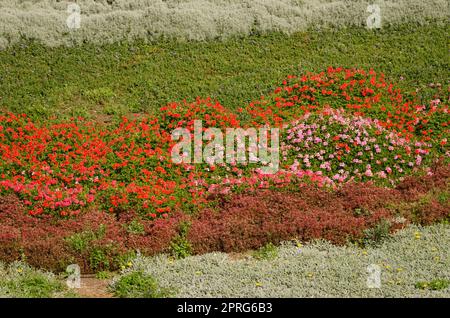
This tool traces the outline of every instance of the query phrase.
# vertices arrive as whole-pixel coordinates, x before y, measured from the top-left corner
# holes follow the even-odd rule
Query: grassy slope
[[[383,29],[379,31],[370,31],[362,29],[298,33],[290,37],[279,34],[222,41],[186,43],[167,42],[154,44],[110,45],[99,47],[88,45],[72,48],[47,48],[34,44],[25,44],[0,52],[0,109],[27,113],[44,117],[57,113],[61,116],[83,115],[88,116],[99,114],[118,115],[134,112],[151,112],[167,102],[204,96],[211,96],[221,101],[226,107],[234,108],[271,91],[286,75],[307,70],[323,70],[329,65],[337,66],[373,68],[385,72],[392,81],[397,82],[402,76],[406,79],[399,84],[412,90],[417,87],[426,99],[432,94],[426,87],[431,82],[447,84],[450,66],[447,43],[448,30],[444,27],[432,26],[424,27],[404,26],[399,29]]]

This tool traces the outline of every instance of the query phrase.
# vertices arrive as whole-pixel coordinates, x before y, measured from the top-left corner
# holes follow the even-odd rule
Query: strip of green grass
[[[431,98],[434,92],[426,86],[431,82],[447,84],[449,77],[450,62],[448,54],[448,29],[437,25],[421,27],[405,25],[400,28],[371,31],[357,28],[337,31],[313,31],[298,33],[291,36],[274,34],[221,41],[185,43],[167,42],[106,45],[102,47],[87,45],[71,48],[47,48],[37,44],[27,43],[0,52],[0,109],[45,117],[56,114],[60,117],[79,115],[85,116],[108,115],[119,115],[136,112],[152,112],[168,102],[204,96],[212,96],[231,109],[236,108],[271,91],[286,75],[306,70],[319,71],[331,66],[374,68],[385,73],[393,81],[412,90],[419,88],[419,94],[425,99]]]

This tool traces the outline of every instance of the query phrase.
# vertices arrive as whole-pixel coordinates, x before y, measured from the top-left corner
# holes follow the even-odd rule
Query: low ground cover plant
[[[247,2],[243,0],[235,0],[218,2],[209,0],[164,1],[114,0],[105,1],[89,0],[78,0],[75,7],[63,2],[26,3],[16,0],[5,0],[0,3],[2,36],[0,38],[0,49],[19,42],[24,39],[33,39],[50,46],[64,45],[69,46],[87,43],[101,44],[135,40],[155,41],[170,37],[181,41],[221,39],[278,31],[288,34],[310,28],[343,28],[351,26],[364,27],[369,16],[368,7],[373,3],[366,1],[341,0],[330,3],[325,0],[304,1],[276,0]],[[427,3],[417,0],[400,0],[395,2],[387,0],[381,0],[376,3],[383,14],[383,27],[402,25],[406,22],[422,25],[432,23],[444,23],[447,18],[446,14],[447,4],[444,0],[433,0]],[[81,30],[68,28],[67,21],[73,21],[78,17]]]
[[[0,263],[0,293],[1,297],[41,298],[60,297],[74,297],[75,294],[69,291],[65,285],[54,274],[31,268],[31,267],[23,262],[12,262],[11,264],[7,265]]]
[[[168,255],[160,255],[152,257],[139,257],[133,260],[133,265],[122,274],[127,275],[131,272],[143,272],[156,278],[161,288],[169,288],[175,292],[172,297],[253,297],[257,295],[261,297],[375,297],[449,298],[450,293],[448,283],[450,276],[449,268],[450,260],[448,249],[450,241],[449,226],[444,224],[435,224],[426,227],[411,225],[397,232],[393,236],[377,245],[370,245],[363,248],[356,246],[340,246],[321,240],[303,244],[293,241],[286,242],[275,248],[277,256],[269,259],[252,257],[247,253],[239,254],[211,253],[193,256],[179,260],[174,260]],[[367,288],[368,270],[376,266],[380,269],[380,288]]]
[[[158,284],[154,277],[141,271],[133,271],[120,277],[115,281],[113,283],[111,287],[116,297],[125,298],[123,297],[132,298],[161,298],[170,296],[173,292],[167,289],[164,289],[158,286]]]
[[[422,281],[415,284],[415,287],[418,289],[440,290],[444,290],[448,288],[450,285],[450,281],[445,279],[437,279],[427,282]]]

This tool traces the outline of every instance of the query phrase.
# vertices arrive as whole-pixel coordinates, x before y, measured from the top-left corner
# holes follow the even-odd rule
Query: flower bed
[[[166,250],[178,231],[180,221],[190,223],[195,234],[207,229],[208,236],[189,234],[195,251],[218,249],[233,250],[236,244],[215,243],[207,244],[209,235],[225,231],[218,236],[227,237],[233,231],[223,224],[243,207],[220,206],[227,214],[211,214],[210,206],[230,194],[240,202],[255,202],[247,205],[249,220],[259,220],[260,215],[277,221],[267,227],[274,233],[274,242],[296,236],[306,239],[322,237],[341,243],[352,237],[357,238],[382,218],[393,217],[382,209],[367,219],[355,217],[349,209],[333,213],[321,207],[312,208],[307,218],[294,206],[304,204],[307,211],[308,201],[297,202],[294,195],[286,194],[274,201],[295,202],[273,215],[272,201],[255,201],[252,194],[265,189],[264,197],[271,198],[273,189],[296,191],[300,189],[330,187],[336,190],[360,187],[359,182],[372,182],[364,187],[402,184],[406,176],[425,174],[432,179],[435,173],[431,168],[440,157],[443,168],[448,167],[448,103],[437,99],[423,106],[414,99],[407,98],[393,85],[386,82],[383,75],[370,71],[329,68],[326,72],[289,77],[274,93],[242,108],[239,113],[233,113],[212,100],[197,98],[194,102],[171,103],[161,108],[159,115],[136,119],[124,118],[119,124],[107,126],[77,118],[64,122],[35,123],[23,114],[0,114],[0,194],[10,202],[0,208],[4,257],[16,258],[13,246],[27,245],[24,235],[28,230],[38,243],[56,248],[69,259],[76,257],[65,239],[81,231],[99,231],[89,228],[91,223],[104,224],[108,230],[101,235],[89,235],[91,247],[79,252],[85,261],[85,268],[94,268],[90,261],[86,261],[94,251],[103,255],[121,255],[136,248],[152,253]],[[225,128],[274,126],[282,128],[280,170],[274,175],[262,175],[255,164],[174,164],[171,159],[171,151],[176,142],[171,139],[172,129],[184,127],[192,132],[195,119],[203,120],[203,129],[210,127]],[[251,248],[271,238],[244,239],[237,248]],[[445,209],[437,207],[438,216],[410,216],[411,220],[446,218]],[[29,255],[45,250],[44,246],[34,246]],[[126,224],[135,224],[138,229],[130,232]],[[111,259],[99,266],[113,266]],[[235,227],[245,232],[243,223]],[[258,216],[256,209],[267,210]],[[447,176],[441,174],[438,180],[446,180]],[[246,188],[246,197],[238,196]],[[434,190],[429,186],[423,195]],[[316,233],[303,236],[302,231]],[[98,242],[101,252],[94,249]],[[41,234],[52,241],[39,238]],[[448,191],[441,187],[439,193]],[[218,220],[212,215],[221,215]]]

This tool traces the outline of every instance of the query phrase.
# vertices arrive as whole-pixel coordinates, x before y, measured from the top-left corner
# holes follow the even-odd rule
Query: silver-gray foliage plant
[[[48,46],[73,45],[84,43],[104,44],[121,41],[130,41],[138,39],[146,41],[156,40],[163,36],[183,41],[196,40],[222,39],[232,36],[244,36],[253,33],[265,33],[271,31],[279,31],[287,34],[312,28],[329,28],[353,26],[365,27],[368,15],[367,6],[374,3],[380,7],[382,19],[382,26],[395,25],[410,22],[425,24],[431,22],[446,23],[448,19],[448,0],[370,0],[248,0],[80,0],[74,1],[38,0],[1,0],[0,5],[0,49],[19,42],[23,38],[36,40]],[[68,5],[73,2],[81,8],[80,28],[72,29],[66,23],[70,13],[67,12]]]

